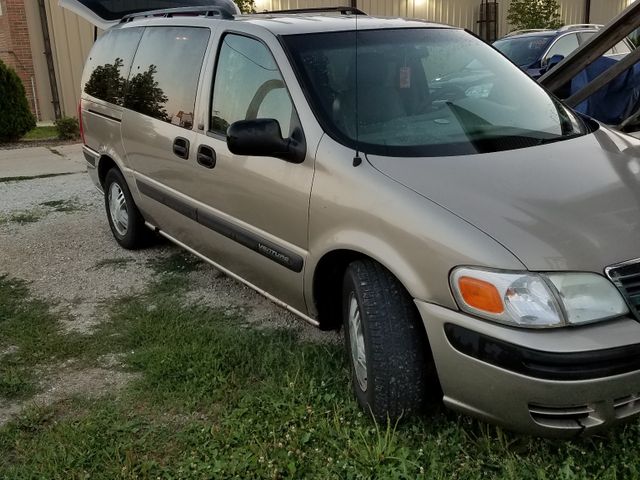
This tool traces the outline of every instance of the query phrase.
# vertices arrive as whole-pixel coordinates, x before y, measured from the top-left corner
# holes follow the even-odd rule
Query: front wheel
[[[350,264],[345,273],[343,285],[343,317],[345,341],[352,377],[352,382],[359,405],[384,422],[387,418],[394,421],[405,415],[421,411],[433,390],[438,388],[428,342],[420,317],[410,296],[396,278],[381,265],[371,260],[359,260]]]
[[[109,170],[106,176],[104,185],[105,199],[105,206],[110,228],[117,242],[123,247],[127,249],[138,249],[148,245],[151,237],[152,233],[145,225],[143,217],[137,208],[134,202],[126,182],[121,172],[114,168]]]

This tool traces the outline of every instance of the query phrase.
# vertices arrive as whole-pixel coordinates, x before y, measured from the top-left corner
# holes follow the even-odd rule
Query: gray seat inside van
[[[396,86],[395,75],[383,55],[375,54],[359,55],[357,65],[355,59],[349,70],[346,84],[353,87],[337,95],[333,105],[334,118],[339,125],[343,126],[346,132],[355,135],[356,120],[363,126],[371,125],[392,119],[407,116],[399,90]]]

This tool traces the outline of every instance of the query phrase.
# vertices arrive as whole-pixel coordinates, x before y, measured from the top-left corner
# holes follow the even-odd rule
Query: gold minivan
[[[92,0],[60,0],[107,31],[98,38],[84,69],[80,109],[85,155],[90,176],[104,194],[108,222],[117,241],[127,249],[144,246],[153,230],[203,259],[319,328],[329,330],[343,327],[357,400],[378,418],[396,418],[422,410],[430,396],[439,395],[447,406],[513,429],[540,435],[565,437],[599,430],[640,412],[640,142],[570,110],[489,45],[464,30],[421,21],[369,17],[352,8],[240,15],[231,0],[119,2]],[[168,3],[174,9],[148,11]]]

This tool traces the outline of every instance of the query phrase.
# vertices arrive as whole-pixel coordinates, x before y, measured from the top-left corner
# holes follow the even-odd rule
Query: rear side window
[[[83,88],[85,93],[101,100],[117,105],[123,106],[127,78],[128,78],[133,58],[143,33],[143,28],[128,28],[109,31],[99,38],[92,50],[86,64],[83,80]]]
[[[611,49],[607,51],[604,55],[606,56],[620,54],[627,54],[631,52],[624,40],[617,44]],[[590,38],[594,36],[597,32],[588,31],[590,32],[582,32],[578,35],[580,35],[581,44],[586,43]]]
[[[620,41],[614,48],[616,54],[628,54],[632,51],[631,50],[628,45],[625,41]]]
[[[282,77],[274,59],[267,47],[262,43],[254,39],[229,33],[224,38],[219,56],[215,79],[210,130],[215,132],[224,134],[230,124],[242,120],[251,120],[259,118],[270,118],[279,121],[283,137],[288,137],[299,124],[298,118]]]
[[[209,28],[177,27],[148,27],[145,31],[136,54],[129,79],[125,101],[125,107],[145,115],[188,129],[192,129],[197,86],[210,34]]]

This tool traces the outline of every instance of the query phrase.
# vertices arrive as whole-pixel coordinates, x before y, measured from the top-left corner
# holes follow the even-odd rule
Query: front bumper
[[[416,301],[428,335],[444,396],[444,403],[450,407],[513,430],[547,437],[567,437],[596,432],[640,413],[640,368],[635,351],[640,343],[640,323],[628,318],[575,328],[540,330],[527,330],[507,327],[487,322],[431,304]]]

